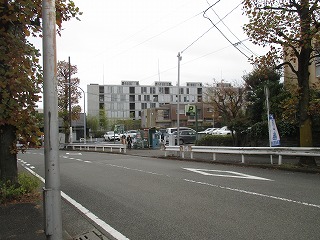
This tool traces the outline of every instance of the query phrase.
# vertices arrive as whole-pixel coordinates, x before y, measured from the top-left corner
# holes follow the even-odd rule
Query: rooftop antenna
[[[103,85],[105,85],[104,82],[104,62],[103,65]]]
[[[158,75],[159,83],[161,81],[160,76],[160,71],[159,62],[159,58],[158,60]]]

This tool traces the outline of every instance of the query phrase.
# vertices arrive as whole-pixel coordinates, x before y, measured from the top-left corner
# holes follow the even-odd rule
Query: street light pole
[[[84,101],[84,141],[86,144],[86,114],[85,103],[86,105],[85,98],[85,92],[81,87],[77,86],[83,93]]]
[[[85,91],[80,87],[74,84],[69,83],[65,83],[65,85],[68,85],[70,90],[71,90],[71,85],[76,87],[80,89],[83,93],[84,101],[84,140],[86,143],[86,114],[85,103],[86,105],[85,98]]]

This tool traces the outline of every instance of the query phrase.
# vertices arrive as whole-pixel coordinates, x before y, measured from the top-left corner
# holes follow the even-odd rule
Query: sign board
[[[185,107],[185,111],[187,116],[195,116],[196,112],[196,106],[194,105],[186,105]]]

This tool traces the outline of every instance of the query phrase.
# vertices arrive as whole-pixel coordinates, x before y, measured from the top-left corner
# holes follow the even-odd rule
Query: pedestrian
[[[123,134],[121,138],[121,142],[122,144],[126,144],[126,136]]]
[[[127,138],[128,149],[131,149],[132,143],[132,139],[130,135],[128,135]]]

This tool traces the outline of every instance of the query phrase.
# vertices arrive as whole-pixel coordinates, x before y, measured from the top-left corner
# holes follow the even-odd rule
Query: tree
[[[245,89],[247,93],[246,97],[246,101],[248,102],[247,110],[247,114],[249,119],[252,124],[259,122],[266,121],[267,119],[267,113],[265,101],[266,100],[265,93],[265,87],[269,88],[270,95],[269,99],[270,107],[271,112],[277,119],[281,117],[282,110],[280,105],[285,96],[284,92],[283,85],[280,81],[280,72],[275,70],[271,68],[263,68],[255,67],[253,71],[242,77],[245,83]]]
[[[300,134],[300,147],[313,147],[312,134],[312,118],[310,112],[310,89],[309,78],[310,74],[308,68],[319,54],[315,48],[320,39],[319,31],[320,25],[319,19],[320,13],[319,0],[282,0],[276,1],[268,0],[264,1],[256,0],[244,0],[243,3],[245,13],[249,18],[249,23],[244,25],[244,29],[249,37],[254,43],[262,46],[266,46],[270,44],[270,51],[264,56],[255,60],[261,63],[266,63],[270,66],[272,63],[277,68],[288,66],[296,76],[299,89],[298,113]],[[316,165],[314,158],[300,157],[300,164]]]
[[[248,127],[247,122],[245,114],[246,105],[245,98],[245,93],[244,88],[240,86],[236,87],[231,86],[231,84],[221,81],[220,83],[216,82],[211,86],[209,86],[206,93],[209,105],[210,103],[213,107],[214,113],[214,122],[221,122],[226,125],[231,130],[233,139],[234,145],[240,145],[241,133]],[[233,133],[236,132],[236,134]]]
[[[30,36],[41,36],[41,18],[42,14],[41,10],[42,4],[42,0],[2,0],[0,4],[0,108],[0,181],[9,182],[12,184],[17,184],[17,154],[18,150],[16,146],[17,140],[25,146],[29,143],[34,145],[38,140],[38,135],[40,135],[39,127],[35,112],[36,103],[39,99],[38,93],[41,93],[42,73],[39,63],[40,52],[26,39]],[[78,9],[71,0],[56,0],[57,16],[57,31],[60,35],[62,27],[62,22],[80,14]]]
[[[59,61],[57,65],[58,90],[58,91],[58,101],[59,117],[61,117],[63,121],[64,132],[65,136],[65,143],[69,143],[70,131],[70,124],[71,120],[75,120],[79,119],[79,115],[82,108],[78,105],[81,94],[79,87],[80,79],[76,77],[71,76],[77,73],[77,65],[70,65],[69,69],[69,63],[65,61]],[[69,109],[70,100],[69,99],[69,92],[70,90],[71,102],[71,115]],[[69,73],[70,75],[70,83],[69,80]]]

